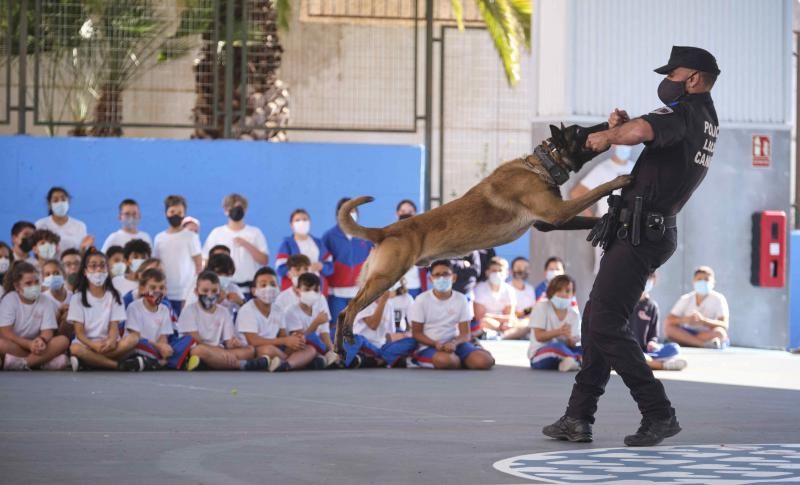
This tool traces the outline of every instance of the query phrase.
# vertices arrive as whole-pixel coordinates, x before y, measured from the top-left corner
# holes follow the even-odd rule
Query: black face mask
[[[410,214],[402,214],[398,216],[398,220],[404,220],[412,217],[412,215]]]
[[[167,217],[168,222],[171,227],[175,228],[179,227],[183,219],[183,217],[178,215],[175,215]]]
[[[242,220],[245,214],[245,213],[244,209],[240,206],[235,206],[229,210],[229,214],[230,219],[236,222],[238,222]]]
[[[77,286],[79,277],[79,273],[75,272],[76,273],[71,273],[66,275],[66,279],[65,277],[67,283],[71,288],[75,288]]]
[[[514,278],[516,278],[520,280],[528,280],[529,276],[529,272],[525,271],[517,271],[513,273]]]
[[[685,83],[694,76],[698,72],[695,72],[686,79],[682,81],[674,81],[664,78],[659,85],[657,90],[659,99],[666,105],[667,105],[675,101],[686,93]]]
[[[20,242],[20,243],[19,247],[21,251],[25,253],[29,253],[32,250],[33,246],[32,242],[30,237],[24,237]]]

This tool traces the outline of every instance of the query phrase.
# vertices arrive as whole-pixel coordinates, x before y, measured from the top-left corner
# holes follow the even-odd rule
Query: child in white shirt
[[[489,369],[495,364],[491,354],[470,342],[471,337],[469,324],[473,316],[472,309],[464,295],[451,289],[456,277],[449,260],[434,261],[430,267],[430,272],[433,288],[421,294],[416,298],[409,311],[413,335],[419,344],[411,363],[423,367],[430,367],[440,369],[457,369],[463,366],[472,369]]]
[[[155,370],[167,365],[167,360],[175,353],[168,340],[173,333],[171,318],[169,309],[161,303],[166,291],[165,275],[161,270],[153,268],[144,272],[140,278],[139,293],[140,297],[130,304],[126,310],[127,316],[125,330],[126,335],[132,335],[137,338],[136,353],[144,358],[145,370]]]
[[[156,236],[153,249],[153,257],[161,259],[163,268],[167,278],[167,295],[176,314],[180,314],[187,289],[191,287],[192,277],[201,271],[202,263],[200,243],[197,234],[182,227],[181,223],[185,215],[187,205],[183,196],[171,195],[165,198],[165,213],[170,227]]]
[[[345,366],[349,368],[362,367],[374,367],[385,366],[392,367],[410,355],[417,347],[417,341],[412,337],[399,333],[395,333],[395,311],[390,302],[393,292],[387,290],[376,301],[369,305],[357,314],[353,326],[354,342],[343,341],[346,353]]]
[[[151,257],[151,247],[149,243],[141,239],[132,239],[127,242],[123,249],[123,257],[128,271],[121,275],[117,276],[112,279],[112,283],[122,297],[129,292],[139,288],[139,283],[140,269],[143,263]]]
[[[44,291],[42,297],[51,302],[58,325],[58,333],[65,336],[69,339],[74,338],[74,330],[67,320],[67,313],[73,292],[66,288],[64,274],[62,267],[58,260],[48,260],[43,264],[41,269],[42,277],[42,287]]]
[[[61,240],[61,250],[73,248],[78,249],[85,249],[94,244],[94,236],[88,235],[86,226],[82,221],[72,218],[67,215],[70,205],[70,197],[65,188],[59,187],[53,187],[48,191],[47,200],[50,214],[46,217],[38,220],[35,224],[37,229],[47,229],[59,235]],[[44,258],[49,259],[55,257],[55,255]]]
[[[217,303],[225,294],[220,288],[220,280],[214,272],[204,271],[197,276],[196,290],[198,301],[186,307],[179,317],[178,330],[183,336],[190,335],[195,341],[195,346],[191,348],[189,360],[186,369],[190,371],[195,370],[202,364],[211,369],[220,370],[268,370],[269,360],[264,357],[255,357],[255,348],[243,344],[237,337],[231,314],[228,310]]]
[[[239,310],[236,323],[239,333],[245,337],[249,345],[255,346],[257,355],[269,357],[270,361],[270,372],[302,369],[308,366],[316,356],[315,348],[307,344],[303,335],[296,333],[291,335],[287,334],[285,318],[283,310],[274,304],[279,292],[277,274],[272,268],[264,267],[256,272],[252,279],[251,293],[254,297]]]
[[[514,327],[516,320],[515,310],[516,306],[516,293],[511,285],[505,282],[508,271],[508,264],[505,259],[498,257],[493,257],[490,262],[485,272],[487,280],[477,284],[474,291],[475,297],[473,304],[475,317],[483,330],[502,337],[505,332]]]
[[[130,334],[120,339],[119,322],[125,320],[126,316],[120,296],[114,288],[109,277],[106,256],[91,246],[82,260],[75,292],[70,301],[67,319],[74,327],[75,337],[70,348],[72,370],[78,372],[84,365],[89,367],[135,371],[144,370],[140,360],[129,357],[138,340]]]
[[[549,282],[546,292],[547,299],[541,300],[534,305],[530,318],[531,335],[528,355],[532,369],[557,370],[564,372],[579,370],[582,357],[582,350],[579,345],[580,339],[580,328],[581,318],[577,308],[572,305],[575,291],[575,282],[569,275],[557,275]]]
[[[313,273],[304,273],[298,277],[297,283],[293,289],[297,298],[297,302],[284,307],[287,331],[291,334],[303,336],[307,344],[315,348],[322,360],[317,364],[327,368],[339,362],[339,356],[333,349],[333,344],[330,337],[330,313],[326,300],[320,293],[321,282],[319,277]]]
[[[139,205],[134,199],[124,199],[119,205],[119,218],[122,228],[108,236],[102,246],[101,251],[106,253],[111,246],[119,246],[124,247],[130,240],[139,239],[145,241],[149,246],[152,242],[148,233],[138,230],[138,226],[141,218]]]
[[[64,336],[55,336],[54,331],[58,328],[53,305],[45,298],[41,296],[41,285],[36,267],[24,261],[17,261],[11,266],[5,279],[5,293],[0,303],[0,353],[5,355],[3,370],[28,370],[35,368],[58,370],[65,368],[67,364],[65,353],[69,345],[68,339]]]

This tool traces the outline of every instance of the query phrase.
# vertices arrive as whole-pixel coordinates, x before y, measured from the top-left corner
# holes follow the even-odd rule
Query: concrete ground
[[[131,374],[104,372],[0,372],[0,483],[126,483],[411,484],[478,484],[555,483],[554,475],[542,482],[523,474],[510,475],[493,468],[494,463],[530,453],[622,447],[622,437],[637,428],[640,415],[620,379],[614,375],[601,402],[592,444],[577,445],[546,439],[538,430],[562,414],[574,375],[529,370],[525,365],[523,342],[488,343],[501,365],[490,371],[370,370],[302,372],[272,375],[235,372],[170,372]],[[675,406],[684,431],[663,445],[707,445],[767,443],[800,443],[800,356],[778,352],[733,349],[686,352],[691,365],[682,373],[659,373]],[[800,459],[772,460],[788,469],[800,469]],[[590,483],[575,474],[571,483]],[[706,483],[757,483],[753,481],[712,482]]]

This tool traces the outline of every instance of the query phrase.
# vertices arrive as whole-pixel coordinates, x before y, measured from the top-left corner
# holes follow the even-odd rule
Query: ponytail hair
[[[30,273],[34,273],[38,274],[38,270],[31,264],[23,260],[16,260],[11,265],[9,269],[6,273],[3,282],[3,288],[5,295],[15,290],[15,286],[22,278],[24,274]]]
[[[84,307],[91,307],[88,301],[87,295],[90,284],[88,279],[85,274],[90,257],[95,256],[100,256],[107,263],[107,259],[104,253],[91,246],[85,252],[81,260],[80,266],[77,275],[78,280],[74,291],[81,294],[81,301]],[[104,290],[111,292],[113,298],[117,304],[121,304],[121,300],[119,294],[113,285],[109,275],[103,285]]]

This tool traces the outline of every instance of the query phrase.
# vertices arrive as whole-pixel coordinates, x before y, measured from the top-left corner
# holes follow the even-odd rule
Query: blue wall
[[[361,223],[370,226],[382,226],[394,221],[396,203],[403,198],[415,200],[421,208],[424,154],[420,146],[295,143],[279,144],[232,141],[193,141],[122,139],[0,137],[0,163],[4,189],[0,191],[0,240],[10,241],[10,226],[17,220],[35,221],[47,214],[45,198],[47,190],[54,185],[66,186],[72,196],[70,215],[85,222],[100,246],[107,235],[119,228],[117,217],[119,200],[130,197],[138,200],[142,210],[141,228],[153,236],[168,226],[164,217],[163,199],[167,194],[181,194],[188,199],[188,213],[201,221],[201,241],[215,227],[226,222],[221,205],[224,195],[237,191],[249,199],[248,223],[260,227],[266,235],[271,255],[275,255],[282,239],[290,233],[288,218],[293,209],[303,207],[311,213],[312,233],[319,236],[335,223],[335,203],[343,196],[372,195],[376,200],[360,209]]]
[[[789,292],[789,326],[790,348],[800,348],[800,230],[790,231],[789,250],[790,250],[789,259],[789,272],[788,276]]]

